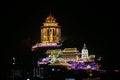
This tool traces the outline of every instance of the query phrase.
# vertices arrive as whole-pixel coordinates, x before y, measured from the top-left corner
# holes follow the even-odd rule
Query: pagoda
[[[44,21],[43,26],[39,27],[41,28],[41,33],[40,31],[41,35],[41,39],[40,43],[38,43],[33,46],[32,47],[33,51],[35,48],[42,47],[60,47],[62,45],[61,42],[61,25],[60,27],[56,21],[56,17],[55,19],[51,14],[45,19],[45,23]]]

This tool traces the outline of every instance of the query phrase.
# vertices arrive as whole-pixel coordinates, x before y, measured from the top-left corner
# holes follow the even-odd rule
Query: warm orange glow
[[[41,28],[41,43],[56,43],[56,44],[60,42],[61,38],[61,30],[59,25],[58,27],[58,23],[57,23],[55,18],[54,17],[50,15],[50,17],[49,15],[46,19],[46,22],[44,22],[42,27]]]
[[[48,46],[52,47],[52,46],[56,47],[54,46],[59,47],[61,46],[61,26],[57,25],[59,24],[57,23],[55,18],[51,15],[50,15],[45,19],[45,23],[44,21],[43,26],[41,26],[41,41],[40,42],[42,43],[39,43],[32,47],[34,48],[35,46],[35,48],[40,47],[50,47]]]

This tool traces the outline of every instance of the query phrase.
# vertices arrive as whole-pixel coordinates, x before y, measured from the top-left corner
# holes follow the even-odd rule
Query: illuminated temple
[[[47,54],[47,57],[42,59],[43,60],[38,60],[38,66],[42,64],[47,64],[51,66],[54,65],[58,66],[59,65],[68,67],[66,68],[69,69],[86,69],[84,70],[88,69],[97,70],[99,69],[99,66],[95,60],[95,55],[90,55],[88,54],[88,50],[85,44],[84,44],[82,49],[81,52],[76,48],[64,48],[63,50],[59,49],[53,49],[47,50],[45,54]]]
[[[46,64],[51,66],[53,65],[60,66],[58,65],[62,66],[66,66],[68,70],[69,69],[90,69],[95,70],[99,69],[100,66],[99,66],[95,60],[95,55],[93,55],[89,54],[88,50],[85,43],[84,42],[83,47],[80,52],[77,48],[73,48],[69,47],[71,48],[67,47],[69,48],[60,49],[60,45],[61,46],[62,46],[61,39],[61,26],[57,25],[59,24],[57,23],[55,18],[51,15],[49,15],[45,20],[45,21],[41,27],[41,42],[36,44],[37,45],[32,46],[33,51],[35,48],[44,47],[48,47],[48,48],[44,54],[48,55],[47,56],[39,60],[38,59],[37,65],[40,66],[42,64]],[[52,49],[50,48],[49,50],[49,47],[59,47],[59,48]]]
[[[43,26],[39,27],[41,28],[41,43],[39,43],[35,44],[32,48],[33,49],[40,47],[60,47],[61,45],[61,26],[57,25],[59,24],[57,23],[55,18],[51,15],[50,15],[45,19],[45,23],[44,21]]]

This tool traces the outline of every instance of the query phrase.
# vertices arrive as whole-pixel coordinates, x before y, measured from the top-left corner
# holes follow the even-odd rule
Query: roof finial
[[[50,16],[52,16],[52,13],[50,11]]]
[[[50,12],[49,16],[52,17],[53,17],[52,12]]]
[[[83,49],[86,49],[87,48],[85,43],[84,42]]]

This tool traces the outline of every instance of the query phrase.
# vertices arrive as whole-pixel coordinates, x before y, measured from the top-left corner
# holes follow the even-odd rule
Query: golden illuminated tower
[[[41,42],[36,44],[37,45],[32,46],[32,51],[37,48],[40,47],[60,47],[62,45],[61,40],[61,26],[57,25],[59,24],[57,23],[55,18],[51,15],[50,15],[45,19],[45,23],[44,21],[43,26],[39,27],[41,28]]]
[[[57,25],[59,24],[57,23],[55,18],[51,15],[50,15],[45,19],[45,23],[44,21],[43,26],[41,26],[41,43],[59,43],[61,40],[61,26]]]

